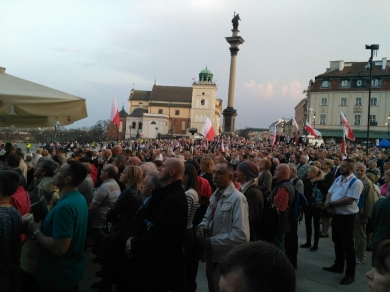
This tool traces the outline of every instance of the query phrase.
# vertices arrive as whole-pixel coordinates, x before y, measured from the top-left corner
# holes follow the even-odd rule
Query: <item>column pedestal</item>
[[[231,107],[227,107],[222,113],[224,117],[223,122],[223,130],[222,135],[228,135],[234,137],[235,135],[235,122],[237,114],[236,110],[235,109]]]

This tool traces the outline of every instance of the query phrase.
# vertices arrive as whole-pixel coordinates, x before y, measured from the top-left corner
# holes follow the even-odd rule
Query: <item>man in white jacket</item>
[[[204,250],[204,257],[206,261],[206,275],[210,292],[219,292],[220,267],[223,259],[232,248],[238,245],[249,241],[249,225],[248,204],[244,195],[237,190],[232,182],[234,169],[232,165],[226,162],[215,164],[213,171],[213,181],[217,189],[210,199],[210,204],[202,221],[198,226],[197,233],[197,237]]]

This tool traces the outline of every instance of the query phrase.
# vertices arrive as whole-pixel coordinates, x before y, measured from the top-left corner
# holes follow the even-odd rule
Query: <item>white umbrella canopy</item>
[[[9,127],[13,125],[18,128],[27,127],[25,128],[38,127],[52,127],[56,126],[58,121],[61,126],[68,125],[87,117],[86,100],[82,98],[75,96],[38,84],[10,75],[5,73],[5,68],[0,67],[0,127]]]

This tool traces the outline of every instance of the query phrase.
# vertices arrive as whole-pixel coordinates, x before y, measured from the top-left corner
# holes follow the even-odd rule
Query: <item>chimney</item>
[[[328,71],[332,71],[337,70],[342,71],[344,67],[344,61],[342,60],[338,60],[340,61],[330,61],[330,70]]]
[[[345,61],[341,60],[339,62],[339,71],[342,71],[344,67],[344,62]]]
[[[5,73],[6,68],[0,67],[0,73]]]
[[[387,61],[387,57],[383,57],[382,60],[382,70],[386,69]]]

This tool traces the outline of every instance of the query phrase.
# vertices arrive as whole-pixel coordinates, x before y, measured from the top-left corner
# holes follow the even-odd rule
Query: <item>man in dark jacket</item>
[[[161,171],[159,175],[159,179],[163,186],[161,189],[153,190],[151,199],[145,213],[145,217],[144,221],[146,229],[144,233],[139,236],[131,237],[127,242],[126,249],[128,255],[141,259],[142,263],[140,267],[140,276],[138,280],[140,288],[138,291],[184,291],[180,284],[184,281],[177,281],[182,278],[182,273],[184,269],[183,262],[184,257],[183,252],[186,230],[188,212],[187,201],[184,191],[181,184],[181,179],[184,172],[184,162],[176,158],[170,158],[163,163]]]
[[[257,233],[258,227],[259,227],[263,211],[264,204],[264,200],[262,192],[257,185],[257,181],[256,179],[259,173],[257,165],[250,161],[244,161],[237,165],[237,168],[234,173],[237,181],[241,184],[240,192],[246,197],[248,203],[249,211],[250,240],[251,241],[258,241]]]

